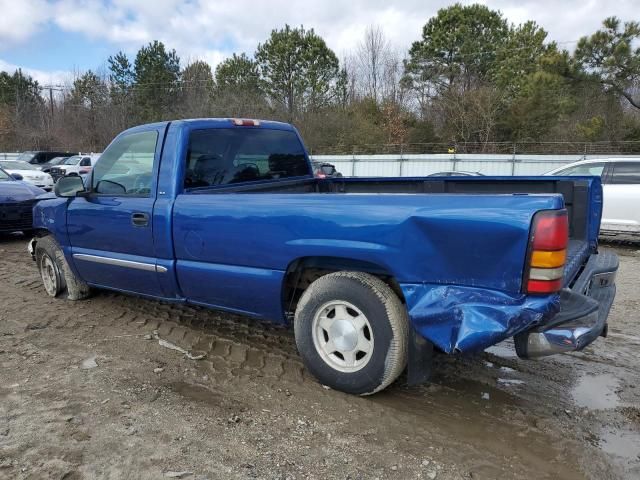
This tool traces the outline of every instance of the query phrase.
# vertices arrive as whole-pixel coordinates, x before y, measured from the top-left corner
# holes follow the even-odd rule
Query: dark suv
[[[56,157],[68,157],[79,154],[76,152],[71,152],[49,151],[25,151],[19,155],[18,160],[27,162],[34,165],[39,165],[47,162]]]

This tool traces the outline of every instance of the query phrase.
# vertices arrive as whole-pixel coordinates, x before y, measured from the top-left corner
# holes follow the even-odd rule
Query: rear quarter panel
[[[177,196],[173,211],[176,266],[178,281],[185,297],[194,301],[275,320],[283,319],[281,296],[282,283],[286,269],[295,260],[307,257],[335,257],[358,260],[375,264],[402,284],[430,283],[440,285],[462,285],[517,293],[520,289],[531,219],[536,210],[562,208],[562,197],[558,195],[418,195],[236,194],[183,194]]]

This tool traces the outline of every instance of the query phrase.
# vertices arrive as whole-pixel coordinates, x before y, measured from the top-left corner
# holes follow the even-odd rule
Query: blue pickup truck
[[[142,125],[123,132],[107,147],[84,185],[79,176],[59,179],[54,195],[34,206],[35,237],[29,244],[48,295],[76,300],[86,298],[92,288],[103,288],[174,302],[185,302],[293,326],[297,347],[306,367],[325,385],[353,394],[372,394],[390,385],[406,368],[410,384],[426,380],[434,352],[457,354],[476,353],[512,336],[518,356],[526,358],[579,350],[607,332],[607,318],[615,293],[616,255],[597,250],[602,203],[602,186],[597,177],[437,177],[415,178],[315,178],[303,142],[294,127],[278,122],[236,119],[196,119]]]

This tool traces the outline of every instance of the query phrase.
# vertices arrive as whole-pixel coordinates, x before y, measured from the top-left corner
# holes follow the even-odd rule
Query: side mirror
[[[23,176],[17,173],[14,173],[10,176],[15,180],[19,180],[19,181],[23,180]]]
[[[78,195],[78,193],[85,192],[86,190],[82,178],[78,176],[67,176],[59,179],[56,183],[54,188],[54,192],[56,196],[61,197],[74,197]]]

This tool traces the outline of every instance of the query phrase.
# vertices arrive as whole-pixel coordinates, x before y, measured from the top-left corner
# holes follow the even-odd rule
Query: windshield
[[[8,173],[1,169],[0,170],[0,181],[5,181],[10,180]]]
[[[80,156],[72,156],[62,162],[62,164],[67,165],[75,165],[79,163],[82,157]]]
[[[44,165],[56,165],[60,164],[65,161],[68,157],[54,157],[54,158],[45,163]]]
[[[28,151],[20,154],[17,158],[18,161],[21,161],[28,162],[35,157],[35,153],[33,152]]]
[[[5,160],[7,161],[0,161],[0,167],[9,170],[37,170],[37,168],[30,164],[22,161]]]
[[[604,170],[605,164],[603,163],[586,163],[588,164],[575,165],[558,171],[553,175],[564,176],[601,176]]]

